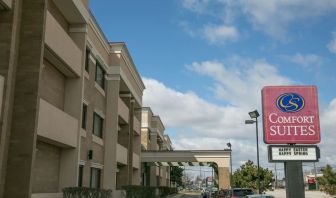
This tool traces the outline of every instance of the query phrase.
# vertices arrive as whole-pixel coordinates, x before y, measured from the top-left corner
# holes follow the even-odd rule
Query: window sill
[[[85,70],[84,73],[84,77],[89,80],[89,75],[88,71]]]
[[[81,128],[81,137],[86,137],[87,135],[87,133],[85,129]]]
[[[92,135],[92,141],[102,146],[104,146],[104,144],[103,139],[93,134]]]
[[[100,87],[100,85],[95,82],[95,87],[98,91],[99,92],[105,97],[105,93],[104,89]]]

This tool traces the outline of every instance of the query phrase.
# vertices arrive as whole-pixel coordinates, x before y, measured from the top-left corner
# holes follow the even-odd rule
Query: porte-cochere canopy
[[[214,163],[218,166],[218,180],[219,188],[230,188],[230,159],[231,149],[225,149],[223,150],[184,150],[162,151],[143,151],[141,155],[141,162],[146,163],[157,166],[208,166]]]

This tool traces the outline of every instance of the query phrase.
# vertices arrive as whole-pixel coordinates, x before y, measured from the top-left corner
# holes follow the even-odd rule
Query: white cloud
[[[150,106],[154,112],[160,115],[166,127],[178,128],[184,133],[195,132],[204,136],[213,137],[224,134],[227,136],[241,138],[246,137],[244,130],[243,120],[247,115],[248,110],[231,106],[219,106],[206,101],[195,94],[196,93],[190,92],[182,93],[167,87],[163,84],[153,79],[144,78],[144,82],[146,86],[146,89],[144,93],[144,106]]]
[[[220,25],[222,26],[208,25],[204,27],[203,32],[204,37],[211,43],[213,44],[216,43],[224,43],[228,41],[234,41],[238,40],[239,36],[239,34],[237,30],[234,26]]]
[[[217,25],[219,26],[230,23],[234,27],[233,22],[240,16],[242,16],[253,26],[255,30],[261,31],[275,38],[286,40],[287,38],[287,34],[286,36],[288,25],[303,20],[311,20],[313,17],[325,15],[330,12],[334,11],[336,8],[336,1],[332,0],[317,1],[315,0],[297,0],[293,1],[289,0],[217,0],[210,1],[206,0],[183,0],[182,3],[183,7],[200,15],[203,14],[209,15],[213,14],[216,20],[219,18],[222,19],[221,23]]]
[[[206,11],[207,5],[209,2],[209,0],[185,0],[181,1],[183,7],[193,12],[198,13],[202,13]]]
[[[316,66],[320,66],[323,62],[322,56],[321,58],[320,56],[313,54],[309,54],[305,55],[298,53],[292,56],[284,56],[285,58],[294,63],[302,66],[306,68],[314,67]]]
[[[331,53],[332,53],[336,54],[336,32],[334,32],[332,33],[333,37],[332,40],[328,43],[327,47]]]
[[[335,164],[336,155],[334,151],[335,151],[335,147],[331,145],[335,145],[336,135],[336,124],[335,120],[336,116],[336,98],[334,98],[325,109],[323,109],[320,117],[321,127],[321,134],[322,138],[321,143],[321,153],[322,161],[323,161],[330,164]]]
[[[243,106],[251,109],[256,108],[260,108],[261,95],[260,92],[263,86],[270,85],[287,85],[293,83],[291,80],[279,74],[275,66],[271,65],[265,61],[261,60],[254,61],[252,60],[245,60],[239,57],[236,57],[229,61],[230,67],[226,66],[222,63],[214,61],[206,61],[199,63],[195,62],[187,67],[199,74],[211,77],[215,82],[213,89],[217,97],[226,101],[235,106]],[[242,68],[239,70],[236,68]]]
[[[298,20],[307,19],[321,15],[322,15],[330,11],[334,11],[336,7],[336,1],[332,0],[319,1],[311,0],[297,0],[293,1],[287,0],[250,0],[248,1],[241,1],[242,10],[248,17],[256,29],[264,31],[270,35],[275,37],[279,37],[284,38],[286,33],[286,29],[287,25]]]

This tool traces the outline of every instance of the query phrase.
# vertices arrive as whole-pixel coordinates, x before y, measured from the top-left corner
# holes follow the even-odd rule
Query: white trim
[[[87,38],[87,43],[90,45],[91,49],[90,47],[91,52],[90,55],[94,55],[91,57],[95,60],[93,61],[96,65],[96,59],[99,59],[99,62],[105,71],[109,70],[108,69],[108,65],[107,62],[103,59],[99,52],[94,46],[92,43],[94,43],[89,39],[91,38]],[[108,55],[110,55],[109,52]]]
[[[82,104],[83,103],[88,106],[90,103],[88,101],[88,99],[87,101],[84,97],[82,100]]]
[[[84,77],[89,80],[89,75],[88,70],[87,72],[84,68]]]
[[[108,75],[109,74],[120,75],[122,80],[123,80],[129,89],[131,93],[135,93],[133,94],[132,94],[136,100],[140,105],[140,106],[142,105],[142,101],[140,97],[138,95],[134,88],[128,79],[125,73],[122,71],[120,66],[110,66],[108,70],[106,71]]]
[[[105,91],[95,80],[95,87],[101,95],[105,97]]]
[[[94,20],[90,17],[89,22],[88,24],[92,27],[93,33],[94,31],[95,37],[96,35],[98,39],[108,54],[110,51],[110,46],[106,42],[102,32],[101,33],[98,27],[97,29],[98,25],[99,24],[96,24]]]
[[[94,108],[94,112],[98,114],[99,116],[105,120],[105,114],[103,113],[104,112],[98,109]]]
[[[90,167],[94,168],[103,169],[104,167],[104,165],[98,163],[92,162],[91,161],[91,166]]]
[[[93,142],[98,144],[102,146],[104,146],[104,144],[103,139],[93,134],[92,135],[92,140]]]
[[[69,28],[69,31],[67,32],[72,33],[87,33],[88,31],[87,25],[85,24],[71,24]]]
[[[87,133],[85,129],[81,128],[81,137],[86,137],[87,135]]]
[[[105,79],[108,80],[115,80],[120,81],[121,79],[120,75],[116,74],[106,74],[106,75]]]
[[[79,165],[81,165],[85,166],[86,162],[87,161],[81,160],[79,161]]]
[[[89,61],[90,59],[95,66],[96,64],[96,60],[94,55],[93,57],[92,49],[90,49],[90,53],[91,52],[89,56]]]

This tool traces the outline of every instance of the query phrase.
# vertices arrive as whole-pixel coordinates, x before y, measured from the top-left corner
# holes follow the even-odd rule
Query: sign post
[[[267,144],[271,144],[269,147],[269,162],[284,162],[285,167],[286,185],[286,194],[287,198],[305,198],[304,189],[302,165],[302,161],[318,161],[320,155],[318,147],[311,144],[316,144],[320,142],[320,130],[318,106],[317,93],[317,88],[314,86],[267,86],[262,89],[263,120],[264,132],[264,142]],[[308,146],[298,145],[298,144],[304,144]],[[272,145],[274,144],[284,144],[282,145]]]

